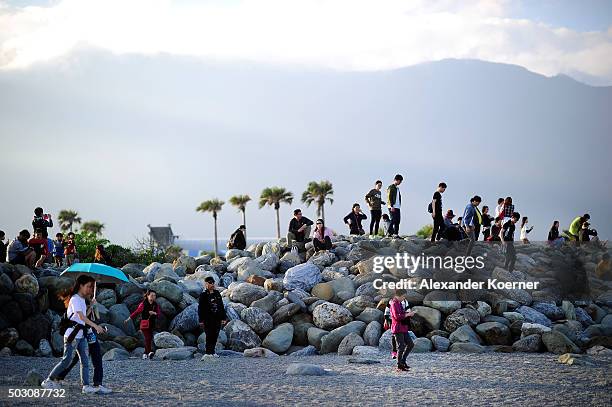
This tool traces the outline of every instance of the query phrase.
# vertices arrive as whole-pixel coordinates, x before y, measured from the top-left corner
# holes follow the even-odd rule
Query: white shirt
[[[85,325],[85,321],[80,318],[78,314],[79,310],[85,316],[87,311],[85,299],[79,295],[76,294],[71,297],[67,310],[67,314],[71,320],[77,322],[78,324]],[[68,328],[63,336],[66,338],[73,332],[73,328]],[[76,335],[77,339],[83,337],[83,331],[81,328]]]
[[[401,197],[400,190],[399,186],[396,186],[397,189],[395,202],[393,206],[393,208],[401,209]]]
[[[527,230],[528,228],[526,223],[521,229],[520,234],[520,240],[527,239]]]
[[[500,216],[502,216],[501,211],[503,207],[503,204],[499,204],[501,205],[497,205],[495,211],[495,216],[496,218]]]

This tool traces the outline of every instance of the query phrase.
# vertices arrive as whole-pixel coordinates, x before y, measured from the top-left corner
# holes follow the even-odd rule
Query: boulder
[[[417,338],[414,342],[414,346],[411,352],[412,353],[426,353],[431,351],[433,346],[432,342],[428,339],[423,337],[419,338]]]
[[[262,358],[275,357],[280,356],[272,351],[266,348],[260,347],[255,347],[257,348],[245,349],[243,353],[244,357]]]
[[[444,323],[445,330],[449,332],[453,332],[458,328],[463,325],[469,325],[472,327],[476,326],[480,320],[480,314],[476,310],[468,308],[464,308],[456,311],[447,317]]]
[[[183,298],[183,292],[178,285],[166,280],[158,280],[151,283],[149,287],[152,290],[156,291],[157,295],[165,298],[169,300],[174,303],[179,303]]]
[[[546,316],[546,317],[552,321],[554,321],[566,318],[564,310],[560,307],[556,306],[554,303],[538,302],[531,305],[530,307]]]
[[[328,283],[317,283],[311,291],[312,295],[326,301],[331,301],[335,294],[334,290],[332,285]]]
[[[435,330],[439,329],[441,324],[442,316],[440,311],[436,309],[424,306],[415,306],[411,308],[415,315],[415,316],[423,319],[428,331]]]
[[[6,347],[12,348],[16,343],[19,339],[19,334],[16,328],[7,328],[0,332],[0,349]]]
[[[485,348],[483,346],[473,343],[465,342],[467,343],[461,342],[455,342],[450,347],[450,352],[465,353],[481,353],[485,352]]]
[[[124,348],[129,351],[131,351],[135,349],[139,344],[139,340],[136,338],[129,336],[117,336],[113,338],[113,341],[119,344]]]
[[[530,307],[524,305],[517,308],[517,312],[524,316],[524,322],[537,323],[549,327],[553,326],[550,319],[540,312]]]
[[[367,324],[374,321],[382,322],[384,315],[383,311],[381,311],[375,308],[367,307],[358,315],[356,319],[364,322]]]
[[[477,344],[481,344],[481,339],[471,327],[470,325],[462,325],[450,334],[449,339],[451,343],[462,342],[467,342]]]
[[[189,256],[185,255],[182,255],[178,257],[178,258],[174,260],[173,265],[172,265],[175,270],[183,266],[187,274],[190,274],[195,272],[196,266],[196,260],[193,258]]]
[[[103,305],[107,308],[109,308],[117,303],[117,298],[115,290],[104,288],[102,288],[97,290],[96,300],[99,304]]]
[[[277,291],[270,291],[266,296],[251,303],[250,306],[262,309],[262,310],[271,315],[273,314],[276,308],[275,307],[276,303],[283,298],[281,293]]]
[[[316,327],[312,327],[307,330],[307,335],[309,344],[313,346],[317,349],[321,349],[321,344],[322,338],[326,335],[330,332]]]
[[[364,345],[364,341],[360,335],[354,332],[352,332],[343,338],[338,347],[338,355],[351,355],[355,347]]]
[[[280,306],[274,313],[272,317],[274,325],[277,325],[289,321],[291,318],[293,316],[300,312],[300,306],[294,303],[290,303]]]
[[[261,346],[261,340],[257,334],[245,323],[239,320],[232,320],[225,326],[224,330],[228,339],[226,347],[237,352],[242,352],[246,349],[257,347]]]
[[[34,349],[29,343],[22,339],[19,339],[16,343],[14,348],[17,354],[24,356],[33,356],[34,354]]]
[[[312,256],[308,261],[316,265],[320,269],[322,269],[333,264],[338,260],[334,253],[327,251],[319,251]]]
[[[321,346],[320,353],[323,354],[334,352],[336,352],[341,341],[349,334],[353,332],[361,335],[365,329],[366,325],[363,321],[352,321],[345,325],[332,330],[329,334],[325,335],[321,340]]]
[[[122,300],[132,294],[143,294],[143,289],[138,285],[133,282],[127,282],[125,283],[117,284],[115,288],[118,300]]]
[[[52,356],[52,349],[51,345],[47,339],[41,339],[38,348],[37,354],[38,354],[43,357],[48,357]]]
[[[349,310],[354,317],[356,317],[362,313],[366,308],[371,308],[377,305],[373,302],[373,298],[366,296],[357,296],[346,301],[342,304],[345,308]]]
[[[260,308],[254,307],[249,307],[242,310],[241,315],[241,319],[246,323],[258,334],[264,334],[272,330],[274,325],[273,320],[269,313]]]
[[[32,369],[27,372],[26,377],[23,383],[25,385],[23,386],[32,387],[40,387],[42,383],[43,379],[42,375],[35,369]]]
[[[110,323],[114,326],[121,329],[129,335],[134,335],[136,332],[132,319],[125,323],[125,320],[129,318],[130,314],[129,310],[125,304],[121,303],[122,304],[116,304],[110,307],[109,311],[109,315]]]
[[[569,338],[559,331],[554,330],[549,332],[544,332],[542,335],[542,341],[549,352],[558,354],[569,353],[579,353],[581,352],[580,348],[573,343]]]
[[[127,263],[129,264],[124,265],[121,269],[126,275],[136,279],[137,278],[145,276],[143,271],[146,266],[141,264],[131,263]]]
[[[580,322],[585,328],[595,323],[591,317],[584,309],[580,307],[576,307],[575,310],[576,316],[576,320]]]
[[[313,323],[307,322],[292,322],[294,329],[293,340],[292,344],[300,346],[305,346],[309,345],[307,333],[310,328],[314,327]],[[305,315],[304,313],[300,315]]]
[[[162,360],[185,360],[192,359],[198,348],[191,346],[183,346],[183,347],[160,349],[158,349],[155,354],[155,357]]]
[[[512,346],[514,351],[521,352],[540,352],[542,348],[542,340],[540,334],[532,334],[525,336],[518,340],[519,341],[514,342]]]
[[[392,349],[392,333],[390,329],[385,331],[384,331],[379,339],[379,349],[383,351],[391,351]]]
[[[123,349],[118,348],[114,348],[109,350],[105,353],[104,354],[102,358],[103,361],[114,361],[125,360],[129,359],[130,355],[131,354],[127,351]]]
[[[293,333],[294,329],[292,324],[288,323],[283,323],[275,328],[267,334],[266,338],[262,341],[262,346],[273,351],[278,354],[281,354],[287,351],[291,345],[293,338]]]
[[[351,312],[347,309],[339,305],[331,303],[323,303],[316,307],[313,312],[313,323],[318,327],[326,330],[330,330],[345,325],[353,320]]]
[[[14,282],[14,288],[15,292],[20,293],[28,293],[35,297],[38,294],[39,288],[38,282],[35,276],[29,274],[25,274],[20,277]]]
[[[236,285],[232,285],[229,289],[229,297],[232,301],[236,302],[240,302],[248,307],[255,301],[265,297],[268,293],[264,288],[253,284],[247,283],[237,283]]]
[[[378,347],[379,343],[379,339],[381,335],[382,329],[381,324],[377,321],[372,321],[367,325],[363,334],[364,344],[370,346]]]
[[[171,322],[169,327],[170,331],[177,330],[181,332],[187,332],[195,329],[199,326],[198,303],[193,303],[195,304],[190,305],[173,318]]]
[[[431,337],[431,341],[435,349],[436,350],[442,352],[447,352],[449,349],[451,344],[449,339],[443,336],[438,335],[434,335]]]
[[[41,339],[47,338],[49,336],[50,328],[50,321],[41,314],[34,314],[29,318],[22,322],[18,325],[19,339],[26,341],[32,346],[36,346],[40,343]]]
[[[309,291],[318,283],[321,281],[321,273],[319,267],[312,263],[302,263],[304,264],[299,264],[287,270],[284,277],[283,282],[285,289],[289,290],[297,288]]]
[[[313,356],[317,354],[317,349],[312,345],[308,345],[310,346],[307,346],[302,349],[290,353],[291,356]]]
[[[548,327],[540,324],[534,323],[530,323],[526,322],[521,324],[521,333],[523,337],[526,337],[535,334],[541,335],[545,332],[550,332],[551,330],[552,329]]]
[[[476,326],[476,331],[484,340],[487,345],[508,345],[512,343],[512,336],[509,328],[505,325],[498,322],[486,322],[480,324]]]
[[[154,335],[154,342],[157,348],[179,348],[184,346],[184,342],[177,336],[168,332],[161,332]]]

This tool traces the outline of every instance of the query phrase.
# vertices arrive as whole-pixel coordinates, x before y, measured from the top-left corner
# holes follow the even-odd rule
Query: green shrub
[[[431,224],[427,224],[429,225],[425,225],[420,229],[416,232],[416,236],[425,239],[430,238],[432,234],[433,230],[433,225]]]

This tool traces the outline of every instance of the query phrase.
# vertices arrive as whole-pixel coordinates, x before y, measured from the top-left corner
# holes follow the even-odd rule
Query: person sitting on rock
[[[389,229],[391,226],[391,221],[388,214],[383,214],[382,217],[381,227],[383,235],[383,236],[387,236],[388,234]]]
[[[205,278],[205,290],[200,294],[198,310],[199,322],[200,327],[203,329],[206,336],[206,345],[204,357],[218,357],[215,351],[216,344],[221,327],[227,322],[227,316],[221,294],[215,288],[215,279],[210,276]]]
[[[294,242],[305,243],[306,241],[306,237],[311,235],[311,227],[314,223],[314,222],[302,215],[301,209],[294,209],[294,217],[290,220],[287,236],[287,246],[290,248],[294,246]]]
[[[581,227],[580,231],[579,232],[579,243],[587,243],[591,241],[591,236],[596,237],[597,237],[597,231],[589,228],[590,224],[589,222],[584,222]]]
[[[16,265],[18,264],[27,266],[31,268],[36,262],[36,254],[32,248],[27,244],[30,237],[29,231],[24,229],[19,234],[8,246],[8,259],[10,264]]]
[[[453,219],[455,216],[453,210],[449,209],[446,213],[444,220],[444,225],[445,225],[444,229],[442,233],[444,238],[450,241],[456,241],[460,240],[460,235],[457,224],[453,223]]]
[[[314,248],[315,252],[322,251],[331,250],[333,245],[331,239],[335,236],[335,232],[332,229],[325,226],[323,219],[317,219],[315,226],[315,229],[312,236],[313,240]]]
[[[350,235],[361,235],[366,234],[362,226],[362,220],[367,219],[367,216],[362,212],[359,204],[354,202],[351,212],[343,218],[345,224],[349,225]]]
[[[160,306],[156,301],[156,291],[149,289],[145,292],[143,300],[136,309],[123,323],[126,324],[140,314],[141,315],[141,319],[139,327],[144,336],[145,344],[145,349],[142,358],[145,359],[152,359],[154,355],[152,348],[152,344],[153,332],[156,327],[157,318],[161,312]]]
[[[232,249],[245,250],[246,246],[246,239],[245,237],[246,229],[245,225],[240,225],[238,229],[233,232],[227,244],[227,249]]]
[[[501,241],[500,234],[500,233],[502,229],[502,218],[503,217],[499,216],[495,218],[494,223],[491,227],[491,231],[490,235],[487,239],[487,241],[496,242],[497,242]]]
[[[36,254],[36,258],[35,267],[37,268],[41,268],[48,255],[48,244],[47,239],[43,237],[42,231],[38,230],[34,233],[34,237],[28,240],[28,245],[33,249]]]
[[[559,230],[559,226],[560,222],[557,220],[555,220],[549,231],[548,236],[548,245],[558,247],[563,244],[564,240],[560,235]]]

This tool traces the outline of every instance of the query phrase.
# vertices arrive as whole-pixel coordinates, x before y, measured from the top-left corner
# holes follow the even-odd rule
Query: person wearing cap
[[[219,357],[215,352],[215,348],[221,327],[227,322],[227,316],[221,294],[215,288],[215,279],[210,276],[205,278],[205,288],[199,297],[199,304],[198,308],[199,324],[206,335],[205,356],[214,357]]]
[[[460,235],[459,230],[457,224],[453,223],[453,219],[455,215],[452,209],[448,209],[446,213],[444,220],[445,229],[444,230],[444,236],[447,240],[452,241],[456,241],[460,240]]]

